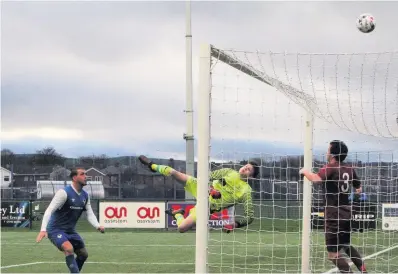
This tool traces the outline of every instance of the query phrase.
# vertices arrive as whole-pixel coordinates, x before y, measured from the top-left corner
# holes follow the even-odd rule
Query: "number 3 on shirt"
[[[342,177],[344,181],[340,186],[341,191],[344,193],[348,192],[349,188],[349,180],[350,178],[348,173],[343,173]]]

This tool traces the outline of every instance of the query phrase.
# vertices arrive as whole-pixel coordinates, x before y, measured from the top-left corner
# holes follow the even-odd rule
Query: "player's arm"
[[[60,208],[64,205],[67,200],[67,194],[65,190],[61,189],[56,192],[56,193],[53,198],[46,210],[43,216],[42,220],[41,231],[46,231],[47,226],[51,216],[53,212]]]
[[[325,165],[318,173],[314,173],[305,169],[304,168],[299,171],[300,174],[304,176],[310,181],[314,183],[321,183],[326,180],[326,167]]]
[[[242,227],[247,226],[253,222],[254,218],[254,208],[252,198],[251,191],[247,191],[243,197],[244,217],[236,222],[237,223],[237,227]]]
[[[39,235],[37,237],[36,241],[39,242],[45,237],[47,233],[46,232],[48,223],[53,212],[54,212],[59,208],[60,208],[64,205],[67,200],[67,194],[65,190],[63,189],[59,189],[55,194],[52,200],[46,210],[44,214],[42,219],[42,223]]]
[[[90,224],[96,229],[102,232],[104,232],[104,227],[100,226],[99,222],[98,222],[97,218],[94,213],[91,206],[90,198],[89,196],[85,207],[85,208],[87,216],[87,219]]]
[[[224,177],[226,176],[231,172],[236,172],[236,171],[230,168],[221,168],[223,169],[216,170],[211,172],[210,175],[210,181],[215,180],[220,180]]]
[[[353,171],[353,175],[352,186],[357,190],[358,190],[360,191],[356,191],[359,192],[361,191],[361,182],[356,173],[354,169]]]
[[[223,229],[225,231],[224,232],[228,233],[235,229],[235,228],[239,228],[247,226],[253,222],[254,218],[254,208],[252,200],[251,192],[249,189],[245,194],[241,200],[243,202],[244,212],[244,216],[242,219],[236,220],[234,224],[232,225],[225,225]]]
[[[236,172],[235,170],[228,168],[221,168],[223,169],[216,170],[211,172],[209,177],[210,189],[209,194],[215,199],[220,199],[221,197],[221,193],[217,190],[213,188],[212,184],[214,180],[222,180],[222,178],[226,176],[230,173],[232,172]]]

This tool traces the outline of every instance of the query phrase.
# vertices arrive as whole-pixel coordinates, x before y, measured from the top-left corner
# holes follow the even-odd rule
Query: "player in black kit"
[[[351,244],[351,226],[352,210],[349,198],[351,191],[351,186],[357,189],[361,189],[361,182],[357,176],[355,170],[350,166],[343,163],[347,156],[348,148],[344,142],[337,140],[330,142],[327,154],[328,163],[320,169],[319,173],[313,173],[304,169],[300,169],[300,174],[304,176],[310,181],[314,183],[324,183],[325,203],[325,240],[328,253],[328,258],[337,266],[341,273],[352,273],[348,263],[339,253],[341,249],[348,255],[359,270],[363,273],[367,273],[366,269],[360,254]]]

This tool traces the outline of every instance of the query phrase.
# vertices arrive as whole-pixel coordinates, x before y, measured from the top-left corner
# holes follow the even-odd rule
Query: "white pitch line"
[[[196,263],[194,262],[85,262],[85,264],[108,264],[127,265],[193,265]],[[37,262],[21,264],[12,265],[1,267],[2,269],[5,268],[10,268],[24,266],[42,264],[65,264],[65,262],[56,262],[50,261],[48,262]],[[210,263],[209,266],[212,267],[217,267],[221,266],[228,267],[230,266],[224,264],[218,263]],[[262,266],[275,266],[272,264],[255,264],[257,267],[257,265]]]
[[[211,244],[207,246],[212,247],[252,247],[256,248],[260,247],[277,249],[282,249],[299,248],[299,245],[282,245],[264,244],[258,243],[260,244],[222,244],[216,245],[218,244]],[[163,247],[167,248],[172,247],[185,247],[190,248],[195,247],[195,244],[190,245],[184,244],[178,245],[174,244],[168,245],[170,244],[150,244],[146,245],[136,244],[115,244],[111,245],[103,244],[93,244],[89,243],[91,244],[86,244],[86,246],[100,246],[105,247],[103,246],[114,247],[140,247],[138,248],[145,247]],[[2,241],[1,245],[16,245],[14,246],[23,245],[43,245],[42,243],[26,242],[6,242]],[[44,243],[44,245],[51,245],[51,243]]]
[[[184,262],[85,262],[85,264],[107,264],[128,265],[192,265],[196,264],[194,262],[190,263]],[[65,262],[55,262],[52,261],[48,262],[36,262],[21,264],[10,265],[6,266],[2,266],[1,269],[12,268],[24,266],[34,265],[41,264],[65,264]]]
[[[176,244],[171,245],[163,244],[165,245],[159,244],[140,245],[128,244],[115,244],[111,245],[103,244],[84,244],[87,246],[98,246],[117,247],[164,247],[195,247],[195,245],[174,245]],[[48,246],[53,244],[49,243],[43,243],[25,242],[2,242],[1,245],[16,245],[14,246],[23,245],[44,245]]]
[[[369,259],[377,256],[381,254],[396,248],[398,248],[398,245],[394,245],[396,246],[392,246],[388,248],[375,253],[370,255],[363,258],[363,260]],[[323,273],[324,274],[328,273],[332,273],[338,271],[338,267],[334,268],[328,271]],[[353,264],[353,262],[350,262],[349,265],[352,266]]]
[[[26,266],[33,265],[42,264],[45,262],[32,262],[32,263],[16,264],[15,265],[1,266],[1,270],[2,269],[17,267]]]

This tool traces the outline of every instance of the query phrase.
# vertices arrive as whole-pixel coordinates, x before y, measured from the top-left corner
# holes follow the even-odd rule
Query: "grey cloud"
[[[175,36],[179,29],[173,30],[174,24],[172,20],[161,26],[164,16],[158,17],[155,11],[152,15],[142,13],[142,4],[131,5],[128,13],[126,7],[100,2],[96,5],[78,2],[71,4],[49,2],[48,5],[41,3],[8,3],[4,9],[3,26],[3,73],[2,94],[3,128],[28,128],[38,126],[54,126],[77,127],[87,132],[91,130],[123,133],[129,137],[144,138],[156,129],[165,127],[164,137],[176,135],[182,136],[182,125],[184,102],[183,94],[184,83],[180,81],[184,76],[183,51],[178,52],[178,48],[183,49],[183,38],[177,47],[166,40]],[[158,138],[154,134],[146,138]]]
[[[22,2],[9,2],[4,4],[3,15],[2,35],[5,42],[4,50],[11,51],[15,48],[22,50],[28,46],[38,48],[55,47],[73,53],[79,58],[96,63],[105,63],[110,64],[136,58],[140,55],[161,50],[163,45],[175,32],[172,28],[178,28],[178,17],[169,17],[154,7],[154,3],[143,4],[138,2],[123,2],[112,4],[108,2]],[[185,27],[181,23],[181,30]],[[183,39],[181,39],[181,45],[183,45]]]

